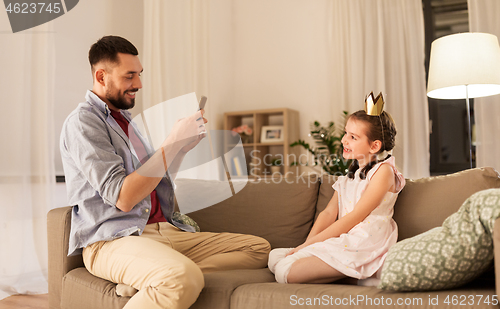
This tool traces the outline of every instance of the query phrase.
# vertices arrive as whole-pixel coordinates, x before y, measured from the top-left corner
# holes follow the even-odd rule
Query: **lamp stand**
[[[471,170],[473,168],[472,157],[472,138],[471,119],[470,108],[468,92],[468,85],[466,85],[466,105],[467,113],[468,127],[469,147],[469,154],[470,166]]]

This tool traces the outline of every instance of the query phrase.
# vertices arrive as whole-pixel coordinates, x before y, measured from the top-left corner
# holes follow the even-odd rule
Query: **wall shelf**
[[[298,159],[299,153],[298,149],[291,148],[290,144],[299,139],[299,115],[298,111],[287,108],[269,109],[224,113],[224,129],[229,130],[245,124],[251,127],[253,131],[251,142],[242,144],[245,152],[247,170],[250,177],[263,177],[271,175],[270,168],[270,162],[272,158],[277,157],[283,158],[283,164],[281,168],[281,174],[285,176],[291,176],[293,173],[290,164]],[[283,126],[282,133],[283,137],[282,141],[271,141],[261,142],[262,126]]]

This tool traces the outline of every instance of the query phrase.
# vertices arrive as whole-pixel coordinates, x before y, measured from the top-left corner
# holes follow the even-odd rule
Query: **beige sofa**
[[[499,294],[495,290],[495,272],[492,268],[478,279],[462,287],[452,290],[413,292],[390,292],[371,287],[365,287],[349,284],[277,284],[269,270],[265,269],[218,272],[205,275],[205,286],[197,301],[191,308],[217,309],[236,308],[241,309],[260,308],[292,308],[305,306],[309,308],[339,307],[346,308],[382,308],[383,304],[402,305],[409,308],[438,308],[449,307],[498,308],[492,300]],[[291,247],[301,244],[305,239],[318,213],[324,208],[333,194],[333,177],[308,176],[295,178],[264,180],[249,182],[243,190],[234,196],[216,205],[188,214],[200,224],[202,231],[247,233],[260,236],[268,240],[273,247]],[[417,235],[441,224],[447,216],[455,212],[472,193],[486,189],[500,187],[500,178],[496,171],[490,168],[480,168],[443,176],[433,177],[416,180],[408,180],[396,203],[394,218],[398,224],[400,240]],[[122,308],[130,298],[115,295],[115,284],[92,276],[84,267],[81,256],[67,257],[71,207],[52,209],[48,215],[49,270],[49,304],[51,309],[107,309]],[[496,224],[494,234],[495,254],[500,257],[500,224]],[[208,185],[203,181],[191,181],[190,185],[201,187]],[[496,259],[497,269],[500,269],[500,259]],[[487,296],[490,301],[484,303]]]

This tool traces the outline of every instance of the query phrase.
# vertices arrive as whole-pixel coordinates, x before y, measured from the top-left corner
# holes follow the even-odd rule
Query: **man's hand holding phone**
[[[172,147],[172,146],[185,153],[194,148],[206,135],[205,123],[209,121],[203,117],[205,112],[203,108],[206,101],[206,96],[201,98],[198,111],[192,115],[178,120],[174,125],[168,137],[161,146],[167,151],[167,148]]]
[[[199,133],[197,138],[191,142],[189,143],[180,150],[186,153],[193,149],[206,135],[207,132],[205,128],[205,124],[209,121],[207,119],[203,117],[205,113],[205,112],[204,108],[208,97],[202,96],[200,100],[199,107],[197,114],[199,114],[198,118],[196,119],[199,125],[200,133]]]
[[[201,117],[204,121],[203,125],[203,130],[201,134],[206,134],[205,123],[209,122],[204,118],[203,117],[204,112],[205,114],[204,108],[208,97],[202,96],[200,100],[199,107],[198,111],[201,111]],[[200,118],[199,118],[196,120],[200,120]]]

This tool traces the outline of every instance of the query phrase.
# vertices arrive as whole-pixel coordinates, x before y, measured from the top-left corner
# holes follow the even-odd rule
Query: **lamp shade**
[[[465,99],[468,91],[468,97],[471,98],[500,94],[500,48],[498,39],[495,35],[484,33],[462,33],[445,36],[434,41],[431,46],[427,94],[430,98],[447,99]]]

